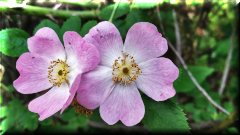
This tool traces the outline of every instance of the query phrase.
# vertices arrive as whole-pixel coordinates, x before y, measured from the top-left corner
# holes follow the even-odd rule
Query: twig
[[[237,22],[236,20],[234,26],[233,31],[231,37],[230,45],[229,50],[228,57],[227,55],[226,63],[223,75],[221,79],[221,83],[220,87],[218,91],[219,95],[221,96],[223,92],[225,87],[228,74],[230,66],[230,64],[232,56],[234,43],[234,39],[236,31],[236,22]],[[235,12],[235,15],[237,18],[238,14],[238,7],[237,5]]]
[[[231,38],[229,50],[228,56],[226,60],[226,63],[223,75],[221,80],[221,84],[219,89],[218,92],[220,96],[221,96],[224,90],[226,83],[227,77],[229,72],[231,59],[232,58],[232,54],[233,50],[234,42],[235,33],[236,29],[233,29],[233,32]]]
[[[175,27],[176,33],[175,31],[176,37],[176,49],[180,56],[181,56],[181,40],[179,27],[176,14],[175,10],[173,8],[173,15]],[[181,65],[180,64],[179,60],[177,60],[176,63],[177,66]]]
[[[121,0],[118,0],[118,2],[116,2],[115,6],[112,13],[110,18],[109,21],[110,22],[114,21],[113,20],[113,18],[117,9],[118,6]]]
[[[50,14],[54,17],[63,18],[68,18],[72,16],[79,16],[82,18],[97,18],[98,15],[99,17],[100,12],[98,11],[90,10],[80,11],[68,10],[70,11],[62,10],[55,10],[51,8],[41,7],[27,5],[17,4],[11,4],[8,2],[6,2],[0,1],[0,12],[3,12],[14,13],[27,15],[38,16],[45,16],[49,14]]]
[[[162,32],[168,43],[168,44],[173,51],[176,55],[180,61],[183,66],[183,67],[189,76],[190,78],[196,86],[203,94],[209,101],[212,104],[217,108],[226,114],[229,115],[230,113],[226,110],[220,106],[215,102],[212,99],[207,93],[199,84],[188,69],[185,63],[185,62],[178,52],[177,52],[171,43],[165,35],[165,34],[162,23],[160,14],[159,5],[158,3],[157,6],[157,12],[160,24],[160,26],[162,30]]]

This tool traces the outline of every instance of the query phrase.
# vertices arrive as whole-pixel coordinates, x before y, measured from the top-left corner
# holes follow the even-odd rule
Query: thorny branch
[[[176,55],[180,61],[183,66],[183,67],[193,82],[196,86],[203,94],[209,101],[212,104],[217,108],[223,112],[228,115],[230,114],[229,112],[220,106],[215,102],[212,99],[207,93],[199,84],[193,76],[191,72],[188,69],[186,65],[184,60],[183,59],[173,46],[166,36],[165,33],[162,23],[160,14],[159,5],[158,3],[157,5],[157,10],[158,18],[160,23],[160,27],[162,30],[162,32],[168,43],[168,44],[173,51]]]

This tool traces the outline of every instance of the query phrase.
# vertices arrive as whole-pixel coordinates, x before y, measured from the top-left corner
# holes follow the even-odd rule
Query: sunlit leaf
[[[79,16],[73,16],[71,17],[64,22],[61,28],[59,33],[59,37],[62,43],[63,43],[63,36],[66,31],[74,31],[78,33],[80,32],[81,24],[81,20]]]
[[[119,4],[115,13],[113,20],[118,18],[124,15],[129,12],[130,7],[128,3],[119,3]],[[99,15],[102,20],[107,20],[107,21],[109,20],[114,8],[115,4],[113,4],[108,6],[104,8],[103,8],[100,14],[101,15]]]
[[[90,29],[96,25],[97,25],[97,21],[88,21],[88,22],[84,24],[79,34],[83,37],[88,33]]]
[[[36,26],[33,32],[33,35],[35,35],[35,34],[39,29],[44,27],[48,27],[52,29],[58,34],[60,30],[60,27],[56,24],[48,19],[46,19],[42,21],[41,20],[40,24],[38,24],[37,28]]]
[[[137,9],[134,9],[127,15],[126,20],[126,26],[127,30],[134,24],[138,22],[149,22],[151,21],[149,15],[148,17],[147,13],[141,10]]]
[[[4,54],[13,57],[18,57],[22,54],[26,52],[28,52],[27,43],[27,39],[30,37],[29,34],[24,31],[20,29],[14,28],[10,29],[5,29],[0,31],[0,40],[1,42],[0,47],[0,51]]]

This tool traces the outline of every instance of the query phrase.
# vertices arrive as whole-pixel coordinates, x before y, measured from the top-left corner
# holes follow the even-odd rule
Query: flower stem
[[[115,5],[115,6],[112,13],[110,18],[109,21],[110,22],[114,21],[113,20],[113,18],[115,14],[117,8],[121,0],[119,0]]]
[[[55,10],[51,8],[41,7],[27,5],[19,4],[11,4],[7,2],[0,1],[0,12],[4,12],[20,14],[36,16],[48,16],[50,15],[54,17],[61,18],[68,18],[72,16],[79,16],[82,18],[96,18],[99,14],[100,13],[99,11],[91,10],[84,11],[80,11],[68,10],[70,11],[62,10]]]

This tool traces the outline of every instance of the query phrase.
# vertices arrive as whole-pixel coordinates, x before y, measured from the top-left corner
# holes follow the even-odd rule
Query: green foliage
[[[10,29],[8,29],[2,30],[0,32],[0,41],[1,39],[0,51],[4,54],[13,57],[18,57],[23,53],[28,52],[27,43],[27,39],[30,37],[29,34],[24,31],[20,29],[14,28]]]
[[[69,109],[65,111],[64,112],[61,116],[62,120],[67,121],[69,122],[68,126],[72,128],[72,130],[75,130],[76,131],[78,127],[80,127],[86,130],[87,128],[87,122],[88,118],[84,115],[86,114],[81,114],[81,115],[75,112],[74,108],[72,106],[71,108],[67,108]]]
[[[97,21],[88,21],[88,22],[84,24],[79,34],[83,37],[88,33],[90,29],[96,25],[97,25]]]
[[[4,107],[3,109],[1,106],[1,112],[3,112],[2,116],[0,117],[6,117],[1,124],[1,125],[3,132],[5,132],[10,129],[16,124],[23,129],[26,128],[31,131],[33,131],[37,129],[38,125],[38,115],[29,111],[28,111],[27,107],[23,106],[19,100],[15,98],[7,104],[9,104],[9,105]]]
[[[149,15],[148,17],[147,13],[141,10],[137,9],[134,9],[127,15],[126,20],[126,27],[128,31],[130,27],[134,24],[138,22],[149,22],[151,21]]]
[[[80,32],[81,24],[81,20],[79,16],[73,16],[71,17],[64,22],[60,30],[59,35],[58,35],[62,43],[63,43],[63,36],[66,31],[74,31],[78,33]]]
[[[159,133],[157,132],[166,133],[190,133],[189,130],[190,129],[186,120],[187,120],[183,111],[178,105],[170,100],[162,101],[158,102],[153,100],[147,96],[146,95],[142,95],[142,98],[144,102],[145,108],[145,115],[142,121],[144,125],[148,128],[148,130],[154,133]]]
[[[221,56],[226,57],[228,53],[230,44],[230,38],[227,39],[222,41],[219,41],[217,44],[217,46],[216,50],[217,56]]]
[[[157,1],[155,0],[154,2],[153,0],[148,2],[138,1],[140,0],[134,0],[134,7],[140,8],[143,9],[147,9],[155,7],[157,5]]]
[[[178,68],[182,70],[182,74],[177,79],[174,83],[174,87],[177,92],[187,92],[196,87],[195,85],[190,78],[185,70],[182,67]],[[206,77],[212,74],[214,70],[212,68],[197,66],[188,66],[188,70],[192,73],[193,77],[195,77],[195,78],[200,85],[203,81],[204,81]]]
[[[44,19],[46,20],[41,21],[39,25],[38,23],[38,26],[36,26],[33,32],[33,34],[34,36],[36,32],[40,29],[44,27],[48,27],[52,29],[57,33],[59,33],[60,29],[60,27],[56,24],[48,19]]]
[[[127,32],[127,30],[125,26],[125,21],[121,20],[114,20],[113,23],[118,29],[120,33],[122,38],[124,38]]]
[[[127,3],[119,3],[119,4],[115,13],[113,20],[114,20],[124,15],[129,12],[130,8],[129,4]],[[103,8],[100,14],[101,15],[99,15],[102,20],[107,20],[107,22],[110,18],[112,13],[115,6],[115,4],[113,4],[108,6],[104,8]]]

